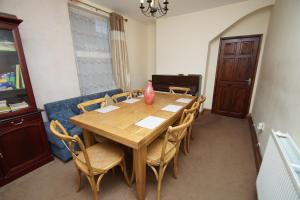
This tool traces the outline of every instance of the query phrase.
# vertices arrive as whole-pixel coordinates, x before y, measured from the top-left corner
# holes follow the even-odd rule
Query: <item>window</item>
[[[95,14],[73,6],[69,6],[69,11],[74,48],[77,66],[80,87],[82,95],[86,95],[108,90],[115,88],[112,71],[112,64],[110,40],[109,18]]]

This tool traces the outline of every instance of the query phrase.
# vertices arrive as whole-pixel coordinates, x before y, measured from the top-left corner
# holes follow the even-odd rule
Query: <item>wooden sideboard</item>
[[[159,91],[163,91],[168,92],[169,90],[169,86],[187,87],[191,89],[190,94],[194,95],[195,97],[198,93],[200,87],[201,90],[201,75],[196,74],[194,75],[152,75],[152,83],[154,90]]]

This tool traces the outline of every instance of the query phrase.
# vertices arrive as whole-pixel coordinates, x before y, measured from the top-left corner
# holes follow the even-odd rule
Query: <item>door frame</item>
[[[216,111],[215,104],[216,106],[216,94],[218,78],[218,73],[220,66],[220,59],[221,55],[220,54],[222,46],[222,40],[234,39],[249,38],[253,37],[257,37],[259,38],[258,51],[256,57],[256,61],[254,67],[255,67],[251,84],[250,89],[250,94],[249,101],[247,104],[247,111],[248,113],[245,115],[248,116],[249,115],[249,111],[252,98],[253,94],[253,90],[256,78],[257,70],[258,63],[261,49],[261,45],[263,37],[263,34],[255,34],[251,35],[234,36],[224,37],[220,37],[219,47],[218,54],[218,58],[216,71],[215,76],[214,90],[213,97],[212,108],[211,112],[216,114],[220,114]],[[232,117],[231,115],[222,113],[222,115],[226,115]],[[243,118],[245,117],[241,117],[239,118]]]

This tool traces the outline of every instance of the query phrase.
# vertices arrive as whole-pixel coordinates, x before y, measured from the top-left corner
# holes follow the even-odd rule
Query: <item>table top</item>
[[[153,105],[145,105],[143,98],[142,100],[132,104],[121,102],[114,104],[120,108],[107,113],[102,113],[95,111],[87,112],[70,118],[71,123],[95,133],[127,146],[137,149],[152,142],[156,138],[179,118],[183,110],[191,106],[196,99],[194,96],[155,92],[155,100]],[[164,122],[154,129],[147,129],[134,124],[151,115],[166,119]],[[180,110],[175,112],[164,111],[160,109],[170,104],[183,106]],[[188,98],[192,100],[188,103],[182,103],[175,101],[180,98]]]

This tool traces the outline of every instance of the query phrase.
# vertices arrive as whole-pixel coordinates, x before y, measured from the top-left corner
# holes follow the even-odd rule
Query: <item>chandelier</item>
[[[168,0],[163,0],[163,2],[161,5],[160,0],[147,0],[145,4],[147,5],[144,5],[144,0],[140,0],[141,5],[140,6],[141,11],[145,16],[150,17],[157,17],[155,18],[161,17],[167,14],[168,10],[168,4],[169,4]]]

